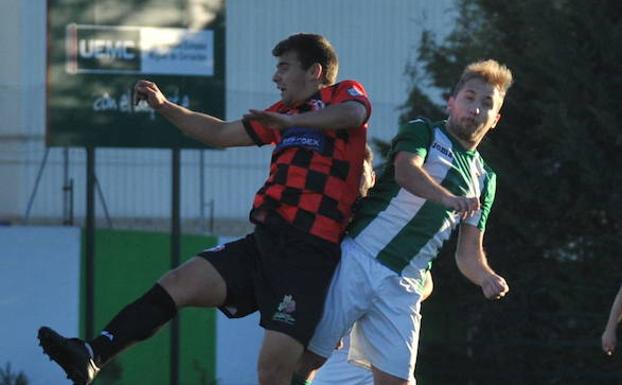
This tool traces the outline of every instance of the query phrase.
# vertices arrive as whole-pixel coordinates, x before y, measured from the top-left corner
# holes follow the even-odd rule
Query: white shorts
[[[314,385],[373,385],[373,376],[370,370],[348,363],[348,355],[350,344],[350,337],[348,333],[343,339],[344,344],[342,348],[334,351],[327,361],[318,371],[312,383]]]
[[[340,338],[345,335],[352,326],[350,354],[348,358],[349,362],[368,368],[372,366],[386,373],[415,383],[414,375],[421,317],[419,313],[421,298],[417,283],[413,280],[402,277],[378,262],[375,258],[368,255],[349,237],[342,242],[342,257],[331,283],[326,299],[323,315],[308,346],[309,350],[323,357],[329,357]]]

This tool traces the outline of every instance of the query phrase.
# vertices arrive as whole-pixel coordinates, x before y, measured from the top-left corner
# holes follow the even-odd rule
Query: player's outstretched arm
[[[413,194],[442,205],[447,208],[461,213],[463,218],[470,216],[478,210],[480,206],[479,200],[474,197],[468,197],[456,196],[443,187],[426,172],[423,168],[424,159],[420,156],[406,151],[399,151],[394,158],[395,176],[396,182],[402,187]]]
[[[206,114],[195,112],[171,102],[166,99],[155,83],[145,80],[139,80],[134,87],[134,102],[135,104],[142,100],[146,101],[148,105],[159,113],[173,124],[186,135],[211,146],[216,147],[249,146],[255,144],[251,137],[249,136],[240,120],[227,122]]]
[[[467,224],[461,224],[456,253],[456,262],[458,267],[462,274],[475,284],[480,286],[485,297],[489,299],[499,299],[506,295],[509,290],[509,287],[504,278],[496,274],[489,266],[483,248],[483,232],[475,226]]]
[[[343,103],[331,105],[323,109],[292,115],[278,113],[251,109],[243,118],[258,121],[263,125],[272,129],[281,130],[292,127],[298,127],[324,129],[348,129],[358,127],[362,125],[367,117],[367,111],[363,105],[357,102],[352,101],[348,101]]]
[[[602,348],[605,353],[609,355],[613,354],[617,345],[617,335],[616,337],[617,326],[620,321],[622,317],[622,286],[621,286],[615,298],[610,310],[609,317],[601,338]]]

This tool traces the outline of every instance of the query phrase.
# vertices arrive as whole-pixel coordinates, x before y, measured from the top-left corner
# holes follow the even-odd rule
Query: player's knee
[[[292,374],[291,368],[287,368],[274,362],[270,363],[264,362],[260,362],[258,366],[258,377],[260,385],[289,385]]]
[[[183,275],[177,270],[171,270],[163,275],[157,282],[167,291],[178,307],[184,307],[186,299],[184,294],[183,281]]]
[[[307,378],[309,377],[311,373],[318,369],[326,362],[326,358],[309,351],[306,349],[302,356],[297,365],[296,369],[296,373],[301,376]]]

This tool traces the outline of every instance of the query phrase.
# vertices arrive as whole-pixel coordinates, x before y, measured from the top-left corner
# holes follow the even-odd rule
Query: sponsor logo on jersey
[[[453,160],[454,156],[453,157],[453,152],[449,149],[443,146],[437,142],[433,142],[431,147],[439,152],[443,155]]]
[[[322,153],[326,139],[322,132],[318,129],[308,128],[301,128],[294,127],[285,130],[280,143],[276,147],[275,151],[279,151],[285,148],[294,147],[302,147]]]
[[[363,92],[357,87],[355,86],[351,86],[347,91],[350,95],[354,97],[363,96]]]

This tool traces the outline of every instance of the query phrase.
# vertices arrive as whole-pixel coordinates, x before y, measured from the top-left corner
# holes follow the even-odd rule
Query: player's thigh
[[[342,257],[329,287],[324,306],[322,316],[308,345],[309,350],[323,357],[329,357],[340,339],[346,335],[358,319],[365,315],[369,307],[373,288],[370,280],[374,278],[370,273],[369,266],[373,259],[361,253],[354,244],[347,240],[342,243]]]
[[[224,302],[226,295],[226,284],[222,277],[210,262],[203,258],[195,256],[180,266],[162,276],[158,282],[171,295],[178,307],[190,306],[213,307],[218,306]]]
[[[251,234],[243,238],[203,251],[179,267],[169,272],[162,277],[159,282],[171,295],[178,306],[189,306],[212,307],[224,305],[233,298],[245,297],[253,298],[251,278],[251,273],[253,257],[257,252],[254,243],[254,236]],[[249,308],[249,312],[255,311],[253,306],[243,306]]]
[[[340,248],[336,245],[312,236],[290,226],[257,226],[255,234],[260,255],[257,263],[258,267],[254,275],[254,286],[258,307],[261,315],[260,324],[264,329],[282,333],[290,336],[306,346],[314,331],[324,308],[325,295],[339,260]]]
[[[349,347],[345,347],[342,349],[335,351],[321,368],[317,372],[313,382],[314,385],[332,385],[336,384],[343,385],[373,385],[372,371],[349,363],[347,359]]]
[[[364,318],[358,321],[352,332],[352,344],[349,359],[362,365],[375,367],[386,374],[407,380],[415,381],[413,375],[417,354],[421,317],[419,312],[420,306],[420,296],[408,288],[408,284],[399,276],[386,278],[376,292],[376,300]]]

